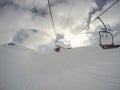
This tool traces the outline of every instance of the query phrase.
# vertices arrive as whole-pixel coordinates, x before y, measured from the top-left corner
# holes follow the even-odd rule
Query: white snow
[[[99,47],[83,47],[70,50],[66,50],[62,51],[59,53],[55,53],[43,54],[37,51],[34,51],[23,47],[17,46],[10,46],[6,45],[0,47],[0,90],[120,90],[120,48],[116,49],[106,50],[104,50]]]

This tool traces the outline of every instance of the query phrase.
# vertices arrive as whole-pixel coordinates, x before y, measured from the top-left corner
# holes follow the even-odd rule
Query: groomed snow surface
[[[11,46],[5,45],[0,47],[0,90],[120,90],[120,48],[116,49],[106,50],[104,50],[99,47],[84,47],[68,50],[61,51],[60,53],[55,53],[43,54],[37,51],[34,51],[23,47],[17,46]]]

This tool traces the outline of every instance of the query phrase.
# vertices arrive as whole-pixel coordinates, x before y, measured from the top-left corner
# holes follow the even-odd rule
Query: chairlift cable
[[[89,27],[89,25],[93,23],[97,18],[94,19],[94,20],[89,23],[80,31],[74,36],[69,39],[70,40],[74,38],[83,31],[88,27]]]
[[[55,35],[55,37],[57,33],[56,32],[54,21],[52,13],[50,1],[48,0],[48,3],[50,14],[52,22],[52,24]]]
[[[120,0],[117,0],[104,11],[97,17],[100,17],[101,16],[111,8],[119,1],[120,1]]]
[[[69,21],[70,15],[71,15],[74,4],[75,0],[72,0],[72,2],[68,15],[66,20],[64,29],[65,29],[63,33],[63,36],[65,32]]]
[[[88,27],[89,27],[90,23],[91,24],[97,19],[101,16],[111,8],[119,1],[120,1],[120,0],[118,0],[116,1],[105,10],[92,21],[86,25],[82,30],[81,28],[81,32],[80,30],[76,35],[69,39],[69,41],[74,38],[84,30]]]

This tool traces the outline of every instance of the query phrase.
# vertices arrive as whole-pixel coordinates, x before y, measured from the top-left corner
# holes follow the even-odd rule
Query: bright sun
[[[81,35],[77,36],[71,40],[70,41],[73,48],[83,46],[87,46],[88,44],[89,36],[85,35]]]

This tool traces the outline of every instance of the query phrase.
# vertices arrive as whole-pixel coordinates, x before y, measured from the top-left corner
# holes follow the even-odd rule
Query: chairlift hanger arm
[[[106,32],[108,30],[107,27],[103,21],[100,17],[97,17],[97,18],[103,25],[105,29]]]

